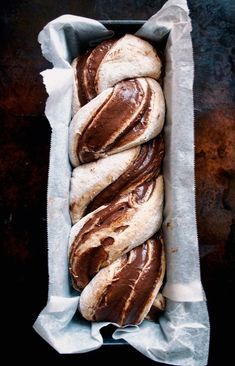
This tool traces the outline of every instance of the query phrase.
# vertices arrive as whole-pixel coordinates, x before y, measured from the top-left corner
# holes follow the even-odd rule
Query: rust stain
[[[230,241],[231,233],[235,217],[235,151],[234,147],[235,137],[235,107],[231,105],[220,109],[211,110],[201,115],[196,122],[196,194],[197,214],[199,237],[199,241],[201,245],[205,244],[215,247],[214,251],[208,256],[213,256],[217,252],[217,260],[222,261],[226,250],[226,246],[231,245]]]

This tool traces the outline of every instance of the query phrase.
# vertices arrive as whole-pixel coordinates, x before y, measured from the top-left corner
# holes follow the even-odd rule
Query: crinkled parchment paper
[[[167,253],[167,281],[163,292],[167,299],[167,307],[158,324],[145,320],[141,325],[116,329],[112,337],[116,339],[122,338],[145,355],[156,361],[186,366],[203,365],[207,363],[209,336],[209,321],[200,278],[200,273],[195,208],[194,155],[193,82],[193,63],[192,46],[190,34],[191,26],[186,0],[169,0],[158,13],[151,17],[136,34],[147,39],[157,41],[168,35],[165,52],[166,60],[166,73],[164,81],[164,90],[167,106],[167,115],[165,129],[166,156],[164,160],[165,200],[164,222],[163,226]],[[35,330],[60,353],[73,353],[86,352],[100,347],[103,342],[99,329],[109,323],[90,323],[75,315],[79,299],[76,292],[71,289],[68,271],[68,240],[71,227],[69,212],[69,190],[71,167],[68,158],[68,128],[71,118],[71,104],[73,81],[73,74],[70,62],[86,46],[112,36],[112,32],[108,31],[104,26],[95,20],[69,15],[64,15],[49,23],[38,35],[44,57],[53,63],[53,68],[42,73],[48,96],[45,113],[52,128],[48,190],[48,234],[49,286],[48,303],[38,317],[34,325]]]

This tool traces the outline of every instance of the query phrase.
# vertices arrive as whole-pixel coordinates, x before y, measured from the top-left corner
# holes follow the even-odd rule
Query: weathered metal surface
[[[36,316],[46,301],[47,290],[46,197],[50,128],[43,114],[46,95],[39,72],[51,65],[42,58],[37,39],[38,33],[47,22],[60,15],[68,13],[86,16],[98,19],[146,19],[158,10],[165,1],[138,0],[105,1],[26,1],[3,1],[1,12],[0,104],[1,112],[1,131],[0,135],[1,155],[0,173],[1,201],[1,235],[4,255],[2,285],[6,292],[7,298],[8,327],[9,335],[8,350],[16,350],[22,359],[27,359],[27,349],[33,350],[37,356],[60,364],[77,363],[76,356],[66,359],[58,355],[34,333],[31,327]],[[196,192],[197,214],[203,283],[206,291],[212,327],[211,348],[209,366],[226,360],[232,353],[227,332],[233,316],[231,297],[235,283],[235,87],[234,61],[235,57],[235,4],[233,0],[189,0],[193,26],[193,39],[195,62],[195,111],[196,173],[197,183]],[[121,362],[126,353],[126,348],[113,350],[98,351],[78,357],[81,362],[107,359],[115,354],[115,359]],[[134,351],[128,349],[133,361],[151,364],[153,363]],[[15,337],[10,333],[15,326]]]

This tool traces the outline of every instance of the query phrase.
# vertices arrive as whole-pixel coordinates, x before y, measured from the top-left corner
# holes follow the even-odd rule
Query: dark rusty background
[[[1,150],[0,176],[1,196],[0,200],[1,224],[1,238],[3,254],[1,285],[5,294],[2,300],[5,306],[2,316],[7,326],[4,332],[5,345],[1,352],[5,351],[9,361],[13,354],[21,362],[36,360],[58,365],[78,365],[87,362],[101,362],[108,365],[114,358],[117,362],[125,362],[127,354],[135,364],[155,364],[128,346],[105,348],[88,354],[65,356],[59,355],[32,330],[32,325],[39,312],[46,303],[47,291],[46,193],[50,134],[49,124],[43,114],[46,95],[39,72],[51,66],[42,58],[37,38],[39,32],[46,23],[60,15],[68,13],[99,19],[146,19],[157,11],[165,1],[138,0],[116,1],[109,0],[97,1],[7,0],[1,5],[0,56],[0,105],[1,127],[0,138]],[[196,141],[197,215],[201,258],[202,278],[207,297],[211,323],[211,341],[209,365],[233,365],[235,356],[232,347],[234,314],[232,296],[235,286],[235,84],[234,62],[235,54],[235,0],[189,0],[193,27],[192,33],[195,61],[195,131]],[[232,337],[227,333],[232,329]]]

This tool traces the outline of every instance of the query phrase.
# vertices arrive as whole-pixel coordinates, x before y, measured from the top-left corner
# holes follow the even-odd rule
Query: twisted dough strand
[[[163,126],[165,111],[164,97],[160,85],[152,78],[160,77],[161,63],[154,49],[148,42],[131,35],[127,35],[118,40],[106,41],[73,62],[75,73],[75,93],[72,107],[74,115],[70,128],[69,145],[70,161],[75,168],[71,180],[70,208],[73,225],[70,236],[69,265],[73,285],[77,290],[82,291],[80,299],[80,311],[86,319],[96,321],[113,321],[120,325],[140,323],[147,314],[162,284],[165,270],[165,261],[163,241],[160,232],[155,234],[160,228],[162,220],[163,194],[163,178],[159,176],[164,149],[162,137],[158,136]]]

